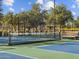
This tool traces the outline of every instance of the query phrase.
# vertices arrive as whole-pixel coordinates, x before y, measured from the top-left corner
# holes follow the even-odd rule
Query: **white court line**
[[[44,45],[40,46],[36,46],[37,48],[42,47],[51,46],[53,45]]]
[[[27,56],[15,53],[12,52],[0,51],[0,53],[7,53],[12,54],[18,56],[29,58],[35,59],[39,59],[40,58],[30,57],[32,56]]]

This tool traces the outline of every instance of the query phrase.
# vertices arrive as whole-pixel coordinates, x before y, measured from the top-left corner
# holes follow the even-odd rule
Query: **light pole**
[[[2,5],[3,0],[0,0],[0,20],[2,20],[3,16],[2,10],[3,12]]]
[[[9,40],[8,45],[11,46],[12,45],[11,40],[11,38],[13,34],[13,23],[14,25],[13,20],[13,12],[11,11],[8,13],[11,14],[11,18],[12,30],[10,27],[9,32]],[[11,33],[11,31],[12,31],[12,32]]]
[[[56,24],[56,18],[55,18],[54,19],[54,38],[56,38],[55,30]],[[55,4],[56,0],[54,0],[54,17],[55,17],[55,8]]]

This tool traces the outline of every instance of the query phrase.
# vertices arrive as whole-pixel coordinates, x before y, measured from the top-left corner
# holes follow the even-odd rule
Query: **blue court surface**
[[[65,42],[65,43],[57,45],[52,45],[42,46],[37,47],[39,48],[48,50],[55,51],[65,52],[68,53],[79,54],[79,42]]]
[[[20,56],[18,55],[8,53],[2,52],[0,52],[0,59],[33,59],[33,58]]]

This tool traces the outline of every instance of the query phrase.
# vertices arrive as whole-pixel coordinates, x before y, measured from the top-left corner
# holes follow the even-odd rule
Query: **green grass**
[[[60,52],[60,51],[49,51],[49,50],[43,50],[43,49],[40,49],[35,46],[41,46],[41,45],[50,45],[50,44],[63,44],[64,42],[72,42],[77,40],[61,40],[61,41],[50,41],[50,42],[43,42],[43,43],[33,43],[33,44],[25,44],[25,45],[15,45],[15,46],[2,46],[0,47],[0,51],[7,51],[7,52],[11,52],[11,53],[17,53],[17,54],[20,54],[25,56],[31,56],[31,57],[39,58],[39,59],[79,59],[79,55],[78,54],[71,54],[71,53]],[[78,41],[78,40],[77,41]]]

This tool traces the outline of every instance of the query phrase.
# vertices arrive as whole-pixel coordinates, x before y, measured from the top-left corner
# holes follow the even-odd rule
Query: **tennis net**
[[[12,33],[7,37],[0,37],[0,43],[4,43],[13,44],[20,44],[27,43],[31,42],[29,43],[34,42],[44,41],[53,40],[59,40],[60,38],[60,34],[59,33],[55,33],[55,39],[54,36],[54,32],[53,34],[47,33],[23,33],[25,34],[20,33],[19,35],[14,33]]]

